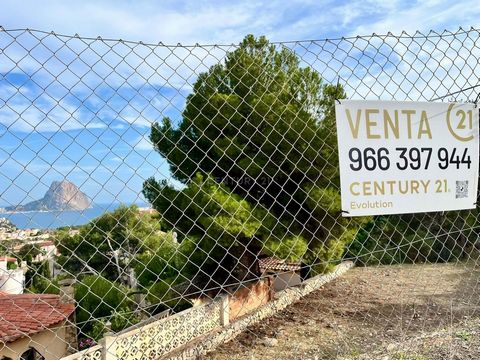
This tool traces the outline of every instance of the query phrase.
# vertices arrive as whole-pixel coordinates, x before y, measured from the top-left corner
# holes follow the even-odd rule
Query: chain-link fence
[[[0,218],[0,359],[128,359],[152,359],[167,356],[196,356],[245,330],[239,339],[222,346],[211,358],[382,358],[382,347],[398,359],[408,358],[414,349],[426,357],[478,349],[477,304],[478,210],[350,218],[341,215],[334,105],[337,99],[365,99],[475,102],[478,98],[480,66],[479,29],[452,32],[378,35],[323,40],[274,42],[248,35],[239,45],[169,45],[63,35],[27,29],[0,30]],[[444,328],[443,347],[420,348]],[[358,266],[332,283],[325,283],[349,268],[352,261]]]

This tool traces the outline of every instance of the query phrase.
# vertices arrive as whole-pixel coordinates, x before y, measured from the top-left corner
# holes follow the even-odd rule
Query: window
[[[20,356],[20,360],[45,360],[45,359],[36,349],[32,348],[30,348],[30,349],[26,351]]]

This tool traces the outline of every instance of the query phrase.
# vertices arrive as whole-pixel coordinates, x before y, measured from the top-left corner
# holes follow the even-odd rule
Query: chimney
[[[68,354],[72,354],[78,352],[78,348],[77,329],[76,325],[75,310],[67,320],[65,324],[65,341],[68,348],[66,350]],[[75,297],[75,291],[73,286],[75,282],[75,279],[64,279],[59,281],[59,285],[60,291],[59,295],[60,297],[60,302],[66,304],[73,304],[76,308]]]
[[[64,279],[59,281],[60,295],[60,302],[66,304],[75,304],[74,292],[74,288],[73,286],[75,282],[75,279]]]

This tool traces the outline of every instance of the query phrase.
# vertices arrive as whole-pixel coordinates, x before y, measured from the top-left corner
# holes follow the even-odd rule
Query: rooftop
[[[279,271],[300,271],[301,267],[300,263],[291,262],[273,257],[267,257],[269,258],[264,258],[259,260],[259,265],[261,270],[264,271],[268,270]]]
[[[74,312],[74,305],[61,303],[59,295],[43,294],[25,294],[13,295],[0,292],[0,342],[10,342],[22,337],[30,335],[42,331],[66,320]]]

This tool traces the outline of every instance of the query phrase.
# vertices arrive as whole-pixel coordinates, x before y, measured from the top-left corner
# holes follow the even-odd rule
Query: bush
[[[361,228],[348,248],[346,257],[351,258],[360,265],[395,264],[426,262],[436,263],[440,262],[457,261],[462,258],[466,258],[475,249],[474,244],[478,235],[474,232],[469,230],[472,227],[468,225],[475,216],[471,216],[471,212],[453,212],[444,214],[421,214],[386,216],[377,216]]]
[[[103,338],[109,327],[111,331],[115,333],[123,330],[138,323],[140,319],[134,312],[122,309],[114,312],[110,318],[98,320],[94,321],[91,331],[88,332],[89,337],[97,342],[102,338]],[[109,326],[107,326],[107,322],[110,322]]]
[[[42,294],[57,294],[57,296],[60,292],[60,289],[57,278],[52,280],[38,276],[36,276],[33,281],[33,284],[28,290],[33,293]]]
[[[178,312],[186,309],[192,307],[192,304],[182,296],[182,294],[178,292],[173,289],[175,279],[168,279],[165,281],[160,281],[156,283],[149,288],[147,298],[150,303],[160,305],[155,308],[154,313],[158,313],[165,310],[170,309],[175,312]]]
[[[175,266],[175,259],[177,255],[177,250],[169,244],[165,244],[158,248],[155,252],[147,251],[137,256],[134,267],[138,283],[144,287],[150,286],[160,280],[160,278],[172,277],[177,275],[178,271]]]
[[[76,312],[76,319],[82,332],[86,333],[92,330],[96,319],[109,317],[116,312],[129,309],[132,302],[127,296],[128,292],[127,288],[111,281],[101,276],[86,276],[80,283],[75,286],[75,299],[77,303]]]

